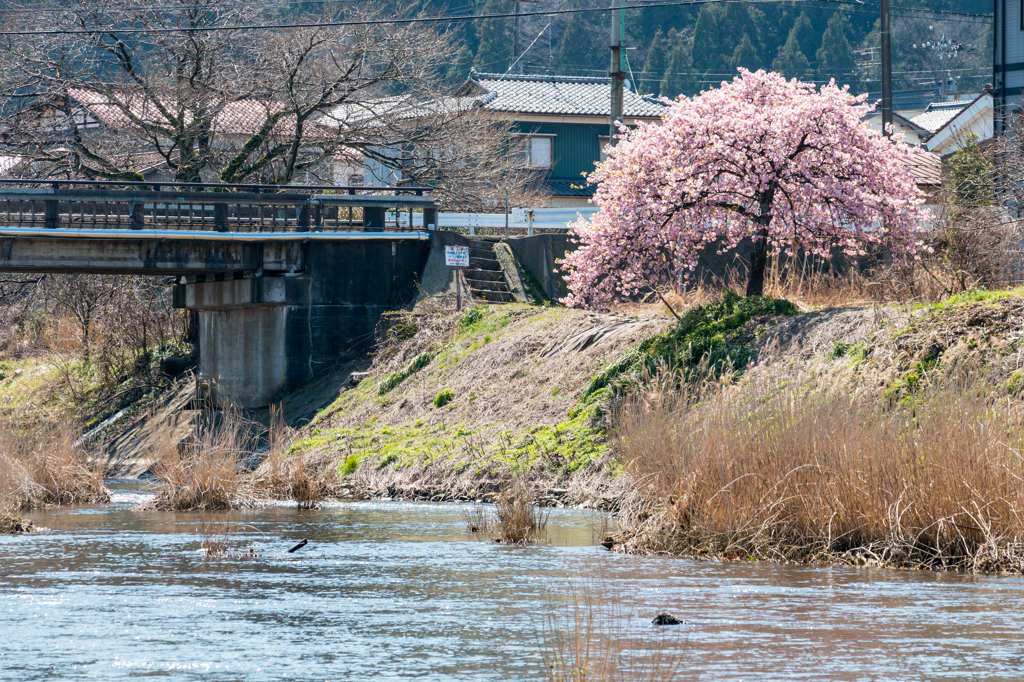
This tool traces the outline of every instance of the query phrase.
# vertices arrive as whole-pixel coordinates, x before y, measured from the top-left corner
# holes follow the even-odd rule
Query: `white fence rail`
[[[508,226],[511,234],[532,234],[534,229],[547,231],[556,230],[567,231],[570,224],[582,217],[589,218],[598,210],[593,207],[570,208],[512,209],[508,215]],[[506,225],[506,216],[502,213],[453,213],[439,212],[437,229],[468,229],[471,236],[478,231],[491,234],[503,233]],[[387,224],[394,223],[400,227],[407,227],[411,216],[413,227],[423,228],[423,213],[389,212],[386,219]]]

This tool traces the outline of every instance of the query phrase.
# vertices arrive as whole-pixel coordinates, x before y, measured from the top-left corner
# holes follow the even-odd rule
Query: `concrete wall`
[[[373,346],[375,325],[383,312],[401,308],[413,302],[431,248],[428,241],[382,240],[377,241],[313,242],[303,245],[304,272],[294,276],[251,278],[190,283],[176,286],[175,306],[198,310],[200,323],[200,375],[216,381],[221,394],[245,407],[261,407],[276,401],[326,370],[344,356],[366,352]]]
[[[569,237],[564,234],[543,234],[530,237],[518,237],[505,240],[509,245],[520,262],[538,282],[548,298],[555,301],[566,296],[568,291],[560,271],[557,261],[564,257],[567,250],[573,249],[576,245],[569,241]]]

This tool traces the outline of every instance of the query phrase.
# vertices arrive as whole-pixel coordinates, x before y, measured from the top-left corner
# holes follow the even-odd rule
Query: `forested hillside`
[[[789,76],[823,83],[833,78],[857,91],[880,91],[877,6],[811,0],[803,2],[716,3],[630,9],[626,14],[627,53],[632,82],[639,91],[673,97],[681,93],[692,94],[732,76],[738,67],[775,69]],[[955,78],[960,92],[976,92],[991,79],[991,24],[988,18],[963,15],[991,13],[991,0],[893,0],[893,30],[894,88],[901,89],[936,88]],[[609,15],[606,11],[525,18],[522,22],[521,46],[531,46],[522,60],[524,72],[594,76],[608,74]],[[490,19],[452,24],[450,29],[457,43],[447,77],[454,83],[464,80],[471,66],[486,72],[505,72],[512,61],[512,19]],[[394,0],[397,11],[433,15],[494,14],[512,11],[512,0],[420,0],[411,4]],[[542,0],[522,3],[523,13],[595,6],[582,0]],[[297,14],[301,12],[322,13],[336,2],[283,3],[282,12]]]
[[[672,97],[681,93],[693,94],[734,75],[738,67],[773,69],[805,80],[824,82],[834,78],[857,92],[880,90],[877,5],[831,0],[806,0],[802,2],[710,2],[646,8],[633,7],[626,12],[627,54],[630,79],[638,91]],[[991,79],[992,26],[988,16],[968,16],[992,13],[992,0],[892,0],[894,88],[899,89],[937,88],[955,78],[960,93],[976,92]],[[521,61],[524,73],[607,76],[610,15],[607,11],[524,17],[521,26],[521,49],[527,50]],[[377,11],[385,15],[461,16],[511,13],[513,0],[385,0],[369,3],[334,0],[262,0],[273,18],[285,21],[337,18],[359,11]],[[439,30],[449,30],[453,44],[447,78],[452,84],[463,82],[472,67],[485,72],[504,72],[511,67],[513,47],[511,18],[439,23]],[[591,0],[522,0],[523,13],[604,6]],[[1,15],[12,3],[0,0]]]

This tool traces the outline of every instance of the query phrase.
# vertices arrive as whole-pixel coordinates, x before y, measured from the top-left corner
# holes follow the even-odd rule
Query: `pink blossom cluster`
[[[800,249],[825,258],[836,248],[851,256],[861,255],[867,243],[886,243],[898,259],[913,255],[918,243],[914,234],[921,222],[923,197],[908,169],[912,155],[920,152],[905,145],[900,137],[886,138],[863,122],[865,96],[855,97],[833,82],[820,88],[765,71],[754,73],[741,69],[738,77],[691,99],[682,97],[672,103],[661,124],[642,124],[633,130],[622,126],[618,144],[587,179],[598,186],[593,201],[600,209],[590,221],[582,218],[572,226],[580,247],[561,261],[570,292],[563,302],[569,305],[599,306],[629,297],[642,289],[680,282],[694,272],[700,252],[711,245],[721,252],[734,248],[744,237],[766,240],[770,251],[790,254]]]

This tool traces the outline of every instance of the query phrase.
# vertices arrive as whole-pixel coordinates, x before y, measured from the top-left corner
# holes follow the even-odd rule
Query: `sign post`
[[[445,246],[445,262],[447,266],[456,268],[455,273],[457,296],[457,310],[461,312],[461,300],[462,296],[461,279],[459,269],[469,267],[469,247],[463,246]]]

